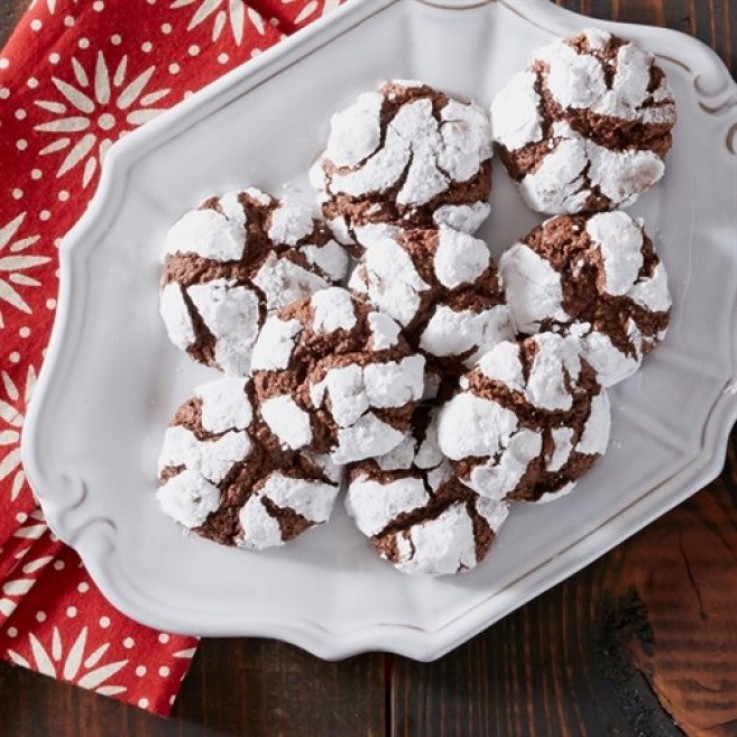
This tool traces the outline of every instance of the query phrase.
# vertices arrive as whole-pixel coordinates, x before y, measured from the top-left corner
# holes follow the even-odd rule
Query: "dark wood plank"
[[[721,480],[582,573],[537,600],[439,662],[428,666],[397,658],[394,666],[393,713],[396,736],[423,735],[430,737],[536,737],[624,735],[671,737],[682,735],[725,737],[737,735],[737,633],[733,615],[737,585],[737,486],[731,469]]]
[[[737,629],[734,624],[737,584],[737,435],[731,440],[729,460],[721,479],[608,556],[435,664],[422,665],[400,658],[394,659],[391,703],[393,735],[435,737],[602,737],[610,735],[653,737],[735,737],[737,733]],[[734,72],[737,43],[737,3],[730,0],[556,0],[559,5],[597,17],[668,26],[699,37],[717,50]]]
[[[229,735],[323,737],[379,737],[384,734],[387,717],[385,712],[387,689],[384,655],[367,655],[335,663],[323,662],[294,647],[281,643],[259,640],[215,640],[204,643],[195,667],[185,683],[175,714],[185,722],[196,722],[215,729],[217,734]]]
[[[165,721],[118,703],[0,663],[0,733],[21,737],[109,737],[171,737],[291,735],[320,737],[384,734],[386,725],[396,735],[502,737],[639,735],[656,737],[686,734],[698,737],[734,737],[737,733],[737,630],[731,620],[737,583],[737,442],[732,442],[729,466],[720,481],[581,574],[510,617],[438,663],[423,666],[398,658],[372,655],[337,664],[323,663],[289,646],[260,640],[206,641],[197,656],[172,719]],[[665,25],[696,35],[717,49],[735,74],[737,36],[737,4],[732,0],[564,0],[561,5],[599,17]],[[0,5],[0,43],[6,38],[27,0],[4,0]]]
[[[291,646],[262,640],[211,640],[204,643],[194,662],[171,719],[164,720],[120,703],[5,664],[0,664],[0,732],[3,737],[142,737],[261,737],[381,737],[385,732],[386,717],[385,706],[386,689],[384,659],[381,655],[364,656],[337,663],[325,663]]]
[[[290,646],[259,640],[211,640],[204,644],[196,657],[172,719],[164,720],[120,703],[0,662],[0,735],[11,737],[111,737],[187,737],[244,735],[299,735],[305,737],[380,737],[385,731],[386,718],[385,707],[386,691],[384,658],[380,655],[366,656],[339,663],[324,663]],[[0,45],[4,44],[28,4],[28,0],[0,0]]]
[[[581,12],[594,17],[627,22],[666,26],[693,36],[697,37],[716,50],[731,70],[733,76],[737,76],[737,4],[732,0],[555,0],[556,4],[577,12]]]
[[[4,46],[7,39],[23,13],[28,7],[28,0],[0,0],[0,47]]]

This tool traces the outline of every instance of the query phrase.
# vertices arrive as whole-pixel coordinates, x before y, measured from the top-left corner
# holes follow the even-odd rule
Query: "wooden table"
[[[324,663],[288,645],[262,640],[209,640],[202,643],[171,720],[165,721],[116,702],[0,663],[0,734],[4,737],[236,737],[340,737],[394,735],[469,737],[642,736],[736,737],[737,731],[737,436],[733,436],[724,473],[714,484],[610,554],[436,663],[424,665],[391,655],[371,654],[336,663]],[[717,50],[735,74],[737,66],[737,0],[567,0],[558,4],[598,17],[669,26],[697,36]],[[3,0],[0,6],[0,28],[6,37],[28,0]]]

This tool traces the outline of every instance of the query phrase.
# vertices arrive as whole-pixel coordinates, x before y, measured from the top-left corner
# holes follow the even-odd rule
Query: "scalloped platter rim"
[[[24,467],[54,532],[78,551],[96,584],[114,605],[133,618],[160,629],[202,635],[271,637],[289,641],[325,659],[371,650],[391,651],[421,660],[435,659],[591,562],[711,481],[721,471],[729,432],[737,416],[737,234],[737,87],[720,59],[703,44],[674,31],[593,21],[538,0],[354,0],[214,83],[112,147],[99,186],[89,209],[61,246],[61,287],[52,339],[25,425],[22,446]],[[305,172],[319,152],[329,114],[384,77],[420,78],[451,93],[489,103],[493,94],[538,45],[589,26],[603,27],[639,41],[656,53],[670,78],[679,103],[680,117],[666,180],[632,210],[645,218],[670,273],[675,302],[673,326],[667,341],[638,375],[612,392],[615,428],[610,452],[572,496],[546,508],[516,507],[491,558],[471,574],[441,579],[407,578],[377,559],[339,507],[331,523],[287,547],[261,555],[223,548],[183,534],[155,509],[155,458],[169,414],[195,387],[215,374],[190,364],[167,342],[156,310],[159,242],[168,224],[211,192],[252,184],[312,201]],[[490,221],[481,231],[496,255],[538,222],[497,165]],[[287,119],[288,134],[272,122]]]

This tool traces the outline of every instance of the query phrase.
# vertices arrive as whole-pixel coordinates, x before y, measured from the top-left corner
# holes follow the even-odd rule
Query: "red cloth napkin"
[[[196,639],[157,632],[132,621],[117,611],[101,596],[77,557],[50,532],[21,468],[19,444],[25,410],[34,388],[50,332],[57,298],[57,247],[61,238],[82,213],[95,189],[107,149],[116,140],[224,73],[340,4],[339,0],[34,0],[0,56],[0,235],[0,500],[0,658],[161,714],[168,714],[196,649]]]

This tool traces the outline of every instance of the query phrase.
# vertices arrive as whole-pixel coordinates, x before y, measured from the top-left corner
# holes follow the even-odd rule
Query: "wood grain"
[[[7,39],[23,13],[28,6],[28,0],[0,0],[0,47],[4,46]]]
[[[165,720],[105,698],[5,664],[0,665],[0,729],[1,737],[225,737],[245,735],[257,737],[380,737],[386,733],[386,675],[383,655],[370,655],[335,663],[325,663],[289,645],[261,640],[210,640],[202,645],[181,693],[173,718]]]
[[[676,737],[737,737],[737,484],[737,436],[732,437],[726,470],[716,483],[580,574],[546,594],[437,663],[424,665],[393,656],[369,655],[338,663],[323,663],[287,645],[263,640],[210,640],[202,644],[171,720],[165,721],[107,699],[4,664],[0,665],[0,737],[237,737],[354,737],[467,737]],[[737,70],[737,2],[733,0],[574,0],[557,4],[598,17],[668,26],[702,38],[722,55],[734,74]],[[0,40],[5,38],[25,5],[25,0],[0,0]]]
[[[696,737],[734,737],[737,733],[737,629],[734,624],[737,583],[737,506],[733,440],[728,472],[718,482],[577,576],[537,600],[436,664],[422,665],[398,658],[393,669],[392,710],[396,735],[526,737],[625,735],[664,737],[686,734]]]
[[[598,18],[627,22],[665,26],[695,36],[716,50],[730,69],[733,76],[737,76],[737,3],[733,0],[555,0],[557,4],[568,9]]]
[[[598,562],[437,663],[426,666],[396,657],[393,669],[391,705],[393,735],[439,737],[600,737],[607,735],[666,737],[685,734],[695,737],[735,737],[737,733],[737,627],[733,624],[737,598],[737,436],[733,436],[726,468],[719,481]],[[737,3],[726,0],[558,0],[558,5],[597,17],[667,26],[697,36],[717,50],[734,74],[737,39]]]

